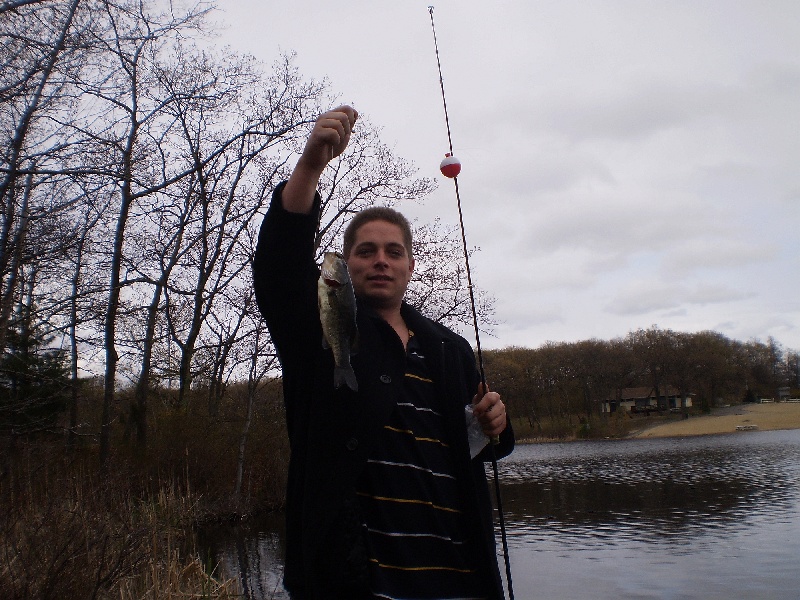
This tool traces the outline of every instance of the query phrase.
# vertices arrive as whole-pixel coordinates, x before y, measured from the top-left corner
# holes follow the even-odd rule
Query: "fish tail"
[[[352,391],[358,391],[358,385],[354,370],[350,367],[334,367],[334,385],[337,389],[343,385],[347,385]]]

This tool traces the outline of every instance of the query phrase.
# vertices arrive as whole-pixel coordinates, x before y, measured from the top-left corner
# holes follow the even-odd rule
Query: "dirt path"
[[[800,429],[800,403],[783,403],[753,404],[743,405],[719,410],[711,415],[694,417],[684,420],[674,421],[649,428],[636,433],[631,436],[637,438],[666,437],[676,437],[736,432],[738,427],[754,426],[759,430]]]

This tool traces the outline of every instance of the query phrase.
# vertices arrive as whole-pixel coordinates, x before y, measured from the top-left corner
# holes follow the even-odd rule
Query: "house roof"
[[[625,388],[621,390],[620,400],[626,400],[641,399],[646,398],[655,397],[654,388],[650,387],[636,387],[632,388]]]
[[[620,400],[625,401],[644,399],[656,398],[655,388],[651,386],[649,387],[637,387],[625,388],[621,390]],[[680,391],[676,388],[672,386],[668,386],[665,391],[661,393],[662,397],[666,395],[667,397],[678,396],[680,395]]]

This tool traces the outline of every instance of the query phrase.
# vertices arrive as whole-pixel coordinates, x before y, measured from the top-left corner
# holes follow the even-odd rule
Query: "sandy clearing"
[[[674,437],[726,433],[737,432],[737,426],[756,426],[758,430],[800,429],[800,403],[783,403],[751,404],[724,409],[720,414],[692,417],[686,420],[674,421],[649,428],[636,433],[630,436],[635,438]]]

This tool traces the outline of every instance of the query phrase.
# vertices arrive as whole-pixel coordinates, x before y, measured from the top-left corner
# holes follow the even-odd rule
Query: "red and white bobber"
[[[440,164],[440,170],[445,177],[452,178],[457,177],[461,170],[461,162],[451,153],[446,153],[444,158]]]

